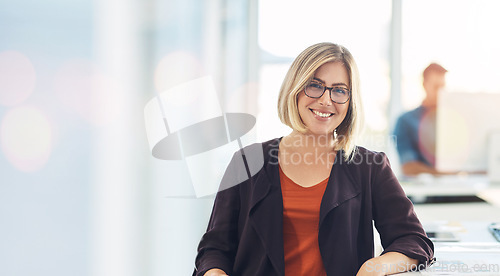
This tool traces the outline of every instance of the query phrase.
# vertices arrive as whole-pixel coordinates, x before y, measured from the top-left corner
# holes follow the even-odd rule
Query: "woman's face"
[[[336,103],[331,100],[328,88],[320,98],[310,98],[302,90],[298,97],[298,108],[299,114],[303,122],[306,126],[309,134],[313,134],[317,135],[324,134],[331,134],[341,123],[344,119],[347,113],[350,99],[345,103],[341,104]],[[329,62],[319,67],[314,75],[313,81],[327,87],[342,87],[350,90],[349,83],[349,76],[342,62]]]

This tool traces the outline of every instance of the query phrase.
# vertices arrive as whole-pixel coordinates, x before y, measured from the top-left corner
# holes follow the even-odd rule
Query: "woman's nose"
[[[326,89],[322,96],[318,99],[320,103],[321,104],[328,105],[332,105],[333,103],[333,102],[330,95],[331,93],[331,89],[333,88],[326,88]]]

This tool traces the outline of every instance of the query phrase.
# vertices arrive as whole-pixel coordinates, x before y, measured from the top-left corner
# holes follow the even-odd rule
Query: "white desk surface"
[[[416,197],[435,196],[452,196],[475,195],[481,198],[487,202],[451,203],[421,204],[414,204],[415,211],[420,220],[427,231],[438,230],[454,231],[461,240],[457,242],[435,242],[435,255],[437,262],[426,270],[418,272],[408,272],[403,274],[408,275],[412,274],[419,275],[500,275],[500,244],[486,228],[491,222],[500,222],[500,183],[490,183],[485,175],[433,177],[429,175],[422,177],[418,177],[401,181],[402,186],[408,196]]]
[[[435,251],[436,263],[423,271],[402,273],[405,275],[500,275],[500,245],[487,229],[489,222],[469,221],[460,223],[456,222],[445,223],[441,222],[423,223],[425,228],[435,229],[436,225],[440,229],[447,230],[455,232],[460,239],[460,242],[435,242]]]
[[[400,182],[407,196],[417,197],[434,196],[457,196],[476,195],[496,206],[500,206],[500,183],[496,182],[491,183],[486,175],[470,175],[466,176],[462,175],[457,175],[434,177],[430,175],[422,175],[417,177],[402,179]]]
[[[484,202],[467,202],[463,203],[446,203],[424,204],[415,204],[414,207],[416,213],[419,219],[422,223],[426,222],[441,221],[454,221],[458,222],[463,221],[476,221],[489,222],[500,221],[500,207]]]
[[[488,230],[487,226],[491,223],[496,221],[500,221],[500,208],[485,202],[481,203],[463,203],[415,204],[415,210],[424,227],[427,231],[438,230],[455,232],[460,239],[460,242],[435,242],[435,256],[437,260],[436,264],[423,271],[402,273],[407,275],[500,275],[500,242],[497,241]]]

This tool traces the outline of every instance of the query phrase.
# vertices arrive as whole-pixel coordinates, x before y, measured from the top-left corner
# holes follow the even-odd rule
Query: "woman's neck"
[[[329,152],[333,151],[335,143],[335,139],[333,134],[319,134],[301,133],[297,131],[293,131],[293,132],[283,138],[282,143],[284,143],[286,148],[294,148],[294,150],[301,152],[309,152],[313,151],[318,152]]]
[[[303,134],[295,131],[281,139],[278,156],[280,165],[286,175],[298,183],[317,183],[328,176],[335,160],[337,154],[334,148],[335,143],[333,135],[321,135]]]

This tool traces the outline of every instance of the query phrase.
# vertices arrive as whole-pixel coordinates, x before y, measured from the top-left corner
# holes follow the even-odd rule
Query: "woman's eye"
[[[310,82],[309,87],[317,89],[321,89],[324,87],[320,84],[316,83],[311,83]]]
[[[346,94],[348,93],[346,89],[342,88],[334,88],[334,90],[332,90],[336,93],[341,94]]]

